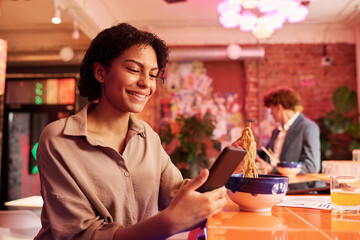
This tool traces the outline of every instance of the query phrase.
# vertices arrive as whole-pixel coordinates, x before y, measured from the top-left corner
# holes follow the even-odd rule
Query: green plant
[[[357,93],[345,86],[339,86],[334,92],[332,98],[332,102],[335,109],[327,113],[322,117],[317,120],[321,130],[321,146],[322,154],[324,159],[347,159],[351,158],[351,152],[353,149],[360,148],[360,123],[357,116]]]
[[[199,114],[191,116],[187,115],[179,115],[175,120],[165,123],[160,126],[159,133],[164,147],[170,156],[173,162],[180,170],[184,178],[191,178],[197,175],[202,168],[208,167],[209,163],[209,158],[207,152],[210,143],[219,150],[220,147],[217,141],[211,139],[213,131],[215,127],[214,122],[214,118],[211,114],[207,113],[202,116]]]

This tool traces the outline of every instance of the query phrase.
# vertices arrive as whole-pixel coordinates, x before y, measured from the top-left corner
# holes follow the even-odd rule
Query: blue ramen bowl
[[[281,174],[286,176],[293,177],[297,175],[301,171],[302,163],[300,162],[281,162],[277,164],[277,171]]]
[[[229,179],[225,185],[228,194],[231,200],[235,203],[240,206],[240,210],[254,212],[267,212],[271,211],[271,208],[282,201],[287,191],[289,179],[285,176],[277,175],[269,175],[259,174],[259,178],[253,178],[243,177],[243,174],[233,174]]]

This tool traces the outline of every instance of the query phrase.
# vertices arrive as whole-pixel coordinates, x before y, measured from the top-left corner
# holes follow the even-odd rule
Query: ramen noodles
[[[251,128],[251,123],[249,123],[249,126],[244,128],[242,132],[242,134],[240,138],[241,146],[248,151],[247,152],[247,153],[243,160],[244,161],[243,170],[243,176],[245,177],[249,177],[253,178],[253,177],[257,178],[259,176],[258,175],[255,163],[256,151],[256,144]]]

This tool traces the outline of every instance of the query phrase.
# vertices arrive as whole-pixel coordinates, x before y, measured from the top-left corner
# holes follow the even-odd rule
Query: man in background
[[[320,171],[321,158],[320,141],[320,133],[319,128],[316,123],[306,117],[299,111],[297,111],[300,105],[300,97],[293,89],[285,87],[279,87],[269,92],[264,98],[264,105],[269,108],[275,121],[279,123],[278,127],[273,130],[270,140],[266,148],[272,150],[276,157],[282,162],[302,162],[302,168],[300,174],[317,173]],[[269,173],[277,173],[275,166],[271,166],[269,157],[262,150],[258,150],[258,154],[261,159],[258,159],[263,168],[265,167]]]

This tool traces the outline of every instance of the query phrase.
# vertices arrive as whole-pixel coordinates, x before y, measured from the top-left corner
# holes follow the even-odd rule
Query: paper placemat
[[[276,205],[278,206],[291,207],[311,208],[318,209],[324,209],[331,210],[331,197],[329,196],[285,196],[282,202]]]

